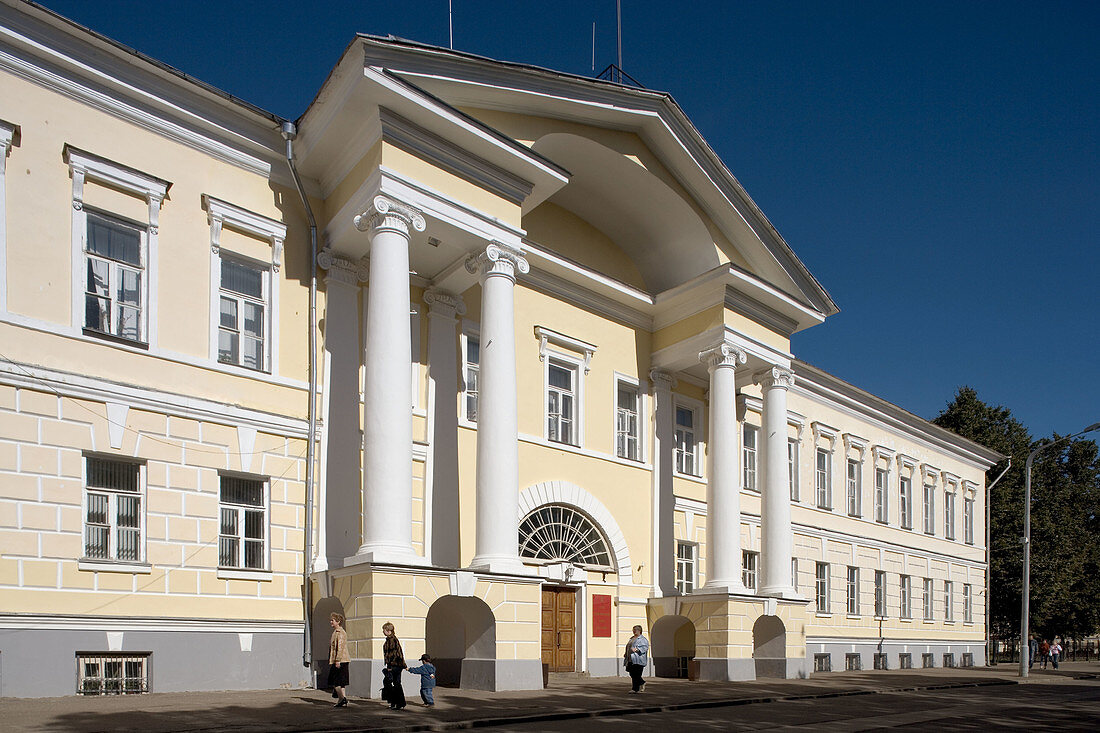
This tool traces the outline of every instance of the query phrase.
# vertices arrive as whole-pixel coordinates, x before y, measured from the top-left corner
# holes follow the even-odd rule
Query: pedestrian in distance
[[[330,640],[330,647],[328,685],[333,687],[333,696],[339,698],[333,707],[345,707],[349,704],[345,695],[345,690],[349,683],[349,668],[350,658],[347,647],[347,635],[343,627],[345,620],[343,615],[333,612],[330,616],[330,625],[333,630]]]
[[[407,667],[403,655],[403,651],[399,640],[395,633],[395,628],[392,623],[388,622],[381,627],[386,638],[383,647],[384,663],[389,680],[384,679],[383,698],[389,702],[390,710],[404,709],[407,705],[401,682],[401,672]],[[386,680],[390,686],[387,691],[386,687]]]
[[[427,653],[420,656],[421,665],[407,669],[410,673],[417,674],[421,676],[420,694],[425,706],[434,706],[434,700],[433,693],[436,682],[436,669]]]
[[[1029,640],[1028,651],[1029,655],[1028,660],[1028,668],[1031,669],[1039,652],[1039,644],[1037,639],[1032,635]]]
[[[1039,645],[1039,653],[1040,665],[1042,669],[1046,669],[1050,652],[1050,645],[1046,639],[1043,639]]]
[[[626,668],[631,678],[632,688],[629,692],[636,694],[644,691],[645,682],[642,678],[642,674],[648,662],[649,641],[642,634],[643,628],[636,624],[633,628],[633,635],[627,642],[624,654],[624,660]]]
[[[1050,648],[1050,652],[1053,669],[1058,670],[1060,659],[1063,649],[1062,645],[1055,639]]]

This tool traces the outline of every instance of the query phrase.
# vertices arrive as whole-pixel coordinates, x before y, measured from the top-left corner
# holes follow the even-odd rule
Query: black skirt
[[[347,687],[349,683],[349,664],[343,661],[338,668],[335,664],[329,666],[328,683],[328,687]]]

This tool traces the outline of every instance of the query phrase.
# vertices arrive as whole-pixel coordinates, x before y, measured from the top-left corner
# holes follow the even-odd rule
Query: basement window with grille
[[[845,663],[846,671],[860,671],[862,668],[861,655],[857,653],[849,653],[845,655]]]
[[[78,652],[76,656],[77,666],[77,694],[89,696],[142,694],[149,692],[149,653],[136,654],[132,653],[122,654],[83,652]]]
[[[888,670],[888,656],[884,653],[875,653],[873,661],[875,670]]]
[[[912,669],[912,655],[909,653],[900,653],[899,656],[899,669]]]
[[[831,654],[826,653],[814,654],[814,672],[831,672]]]

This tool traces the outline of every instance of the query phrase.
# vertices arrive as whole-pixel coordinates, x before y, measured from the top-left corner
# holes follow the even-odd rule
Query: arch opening
[[[688,663],[694,659],[696,651],[696,629],[694,623],[684,616],[670,615],[661,618],[654,622],[651,631],[651,646],[654,675],[658,677],[688,678]]]
[[[426,648],[436,667],[436,681],[438,686],[488,690],[495,690],[496,637],[495,619],[489,606],[481,599],[448,595],[438,598],[427,611],[425,637]]]
[[[778,678],[782,679],[787,677],[786,642],[786,630],[782,621],[776,616],[761,616],[755,622],[753,628],[753,657],[755,664],[756,678]]]
[[[519,553],[521,557],[538,560],[563,561],[598,570],[614,572],[616,568],[608,540],[594,520],[575,508],[562,504],[546,504],[529,513],[521,522],[519,528]]]

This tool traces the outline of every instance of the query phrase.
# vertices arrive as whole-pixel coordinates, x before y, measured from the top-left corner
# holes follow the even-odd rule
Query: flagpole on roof
[[[453,0],[448,0],[448,14],[449,36],[449,44],[450,50],[454,50],[453,35]]]
[[[622,53],[622,36],[621,13],[621,0],[616,0],[617,18],[617,55],[618,77],[619,84],[622,82],[622,70],[623,66]]]

